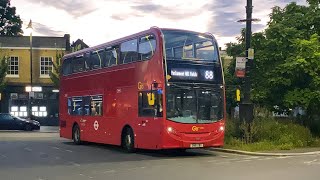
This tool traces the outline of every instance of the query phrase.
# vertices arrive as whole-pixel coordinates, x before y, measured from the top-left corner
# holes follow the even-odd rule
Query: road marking
[[[281,157],[276,157],[276,159],[285,159],[290,157],[288,156],[279,156]]]
[[[26,148],[23,149],[30,152],[33,150],[31,149],[26,147]]]
[[[113,170],[108,170],[106,171],[102,172],[104,173],[115,173],[117,171]]]
[[[78,167],[82,165],[79,164],[71,161],[69,163],[75,166],[79,166]]]
[[[243,160],[249,160],[258,159],[259,157],[254,156],[252,157],[243,158]]]
[[[232,158],[227,160],[231,161],[235,161],[240,159],[238,158]]]
[[[253,160],[246,159],[244,160],[235,161],[235,162],[240,163],[245,162],[249,162]]]
[[[229,162],[224,161],[222,162],[218,162],[215,164],[221,165],[231,163]]]
[[[315,159],[311,161],[305,161],[304,164],[308,164],[308,165],[312,164],[317,161],[319,160],[317,159]]]
[[[6,158],[8,157],[2,154],[0,155],[2,158]]]
[[[131,168],[127,169],[128,171],[132,170],[143,169],[147,167],[134,167],[136,168]]]
[[[59,150],[61,148],[55,147],[51,147],[54,149]]]
[[[266,157],[268,158],[263,158],[263,160],[269,160],[274,159],[270,157]]]
[[[68,150],[64,150],[71,153],[74,151]]]

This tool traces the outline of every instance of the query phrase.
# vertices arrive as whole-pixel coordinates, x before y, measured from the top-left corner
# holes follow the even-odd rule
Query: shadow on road
[[[110,145],[97,143],[85,142],[81,145],[94,148],[111,151],[115,153],[126,155],[134,154],[147,156],[155,158],[186,158],[191,157],[189,158],[196,157],[204,157],[208,156],[212,157],[217,155],[215,153],[208,151],[204,149],[189,149],[185,151],[182,151],[178,149],[160,150],[155,150],[137,149],[135,153],[128,153],[123,150],[120,146]],[[66,145],[73,146],[79,146],[77,145],[76,145],[72,142],[62,142]]]

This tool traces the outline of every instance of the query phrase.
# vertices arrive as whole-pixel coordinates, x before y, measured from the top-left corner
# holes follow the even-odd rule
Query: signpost
[[[247,60],[246,57],[236,57],[236,67],[235,71],[236,73],[236,77],[243,78],[245,77],[246,65]]]

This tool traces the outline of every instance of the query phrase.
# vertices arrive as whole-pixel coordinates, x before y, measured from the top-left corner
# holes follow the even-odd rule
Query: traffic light
[[[236,101],[239,102],[240,102],[240,98],[241,100],[240,95],[240,89],[236,89]]]

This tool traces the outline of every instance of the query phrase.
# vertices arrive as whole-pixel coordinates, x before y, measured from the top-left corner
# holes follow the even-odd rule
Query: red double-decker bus
[[[64,57],[60,83],[60,136],[69,139],[73,139],[74,143],[79,144],[83,141],[120,145],[129,152],[137,148],[148,149],[180,149],[214,147],[223,146],[225,123],[225,94],[223,72],[217,43],[213,35],[206,33],[201,33],[183,30],[171,29],[164,29],[153,27],[148,30],[110,42],[69,54]]]

